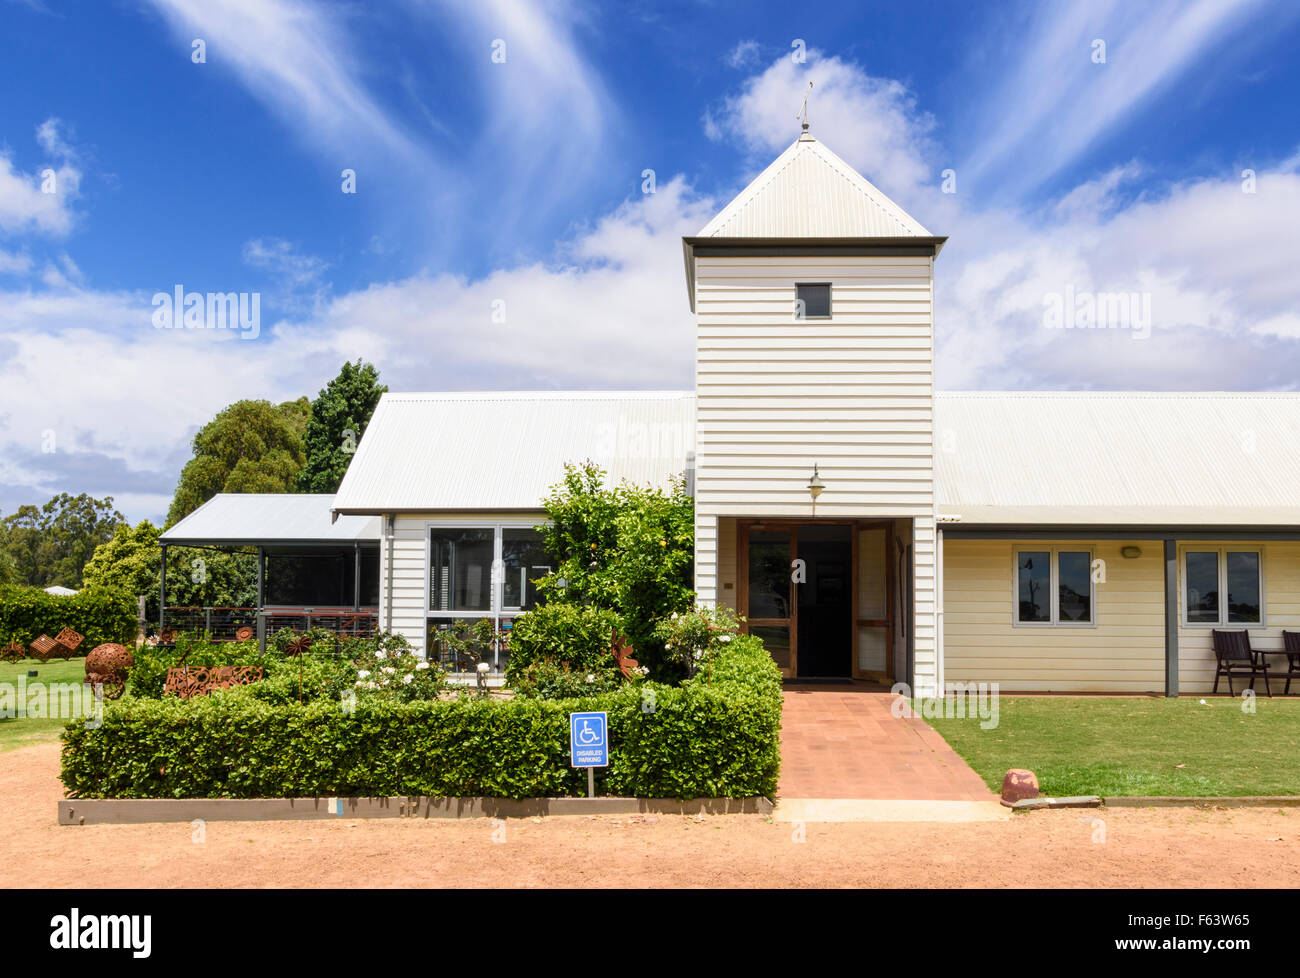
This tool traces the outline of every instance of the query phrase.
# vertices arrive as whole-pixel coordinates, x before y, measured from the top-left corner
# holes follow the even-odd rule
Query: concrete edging
[[[1227,797],[1157,796],[1118,796],[1103,798],[1103,804],[1107,807],[1202,807],[1206,806],[1235,808],[1244,807],[1300,807],[1300,796],[1249,796]]]
[[[514,799],[486,797],[435,797],[384,798],[170,799],[65,799],[58,801],[58,823],[64,825],[113,824],[207,821],[259,821],[385,818],[512,818],[538,816],[616,814],[770,814],[774,806],[768,798],[705,798],[688,800],[610,797],[584,798],[577,797]]]
[[[1002,802],[1003,805],[1010,808],[1014,811],[1027,811],[1074,808],[1094,808],[1101,807],[1103,803],[1101,798],[1097,796],[1070,796],[1050,797],[1041,797],[1019,800],[1013,803]]]

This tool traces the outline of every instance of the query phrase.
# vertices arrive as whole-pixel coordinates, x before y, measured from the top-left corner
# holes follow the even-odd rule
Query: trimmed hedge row
[[[113,642],[130,645],[134,643],[138,626],[136,600],[125,592],[101,588],[87,588],[72,596],[52,595],[39,588],[16,586],[0,586],[0,646],[14,639],[26,647],[43,633],[53,637],[64,627],[70,627],[85,637],[78,653],[83,655],[99,644]]]
[[[62,781],[71,797],[105,798],[384,796],[488,796],[514,798],[579,795],[585,791],[586,772],[569,767],[568,714],[573,711],[606,710],[610,721],[610,767],[596,772],[605,794],[644,797],[742,797],[775,794],[780,759],[779,738],[782,698],[779,672],[759,641],[742,637],[716,658],[711,682],[698,678],[680,687],[630,685],[612,694],[562,701],[466,699],[405,703],[361,702],[350,712],[329,701],[273,706],[257,700],[247,688],[191,700],[136,700],[110,704],[98,729],[70,721],[63,734]]]

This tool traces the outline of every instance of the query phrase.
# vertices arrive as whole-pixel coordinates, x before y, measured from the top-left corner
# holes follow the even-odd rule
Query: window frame
[[[492,578],[496,566],[504,567],[503,531],[509,529],[526,529],[533,530],[547,522],[543,519],[533,520],[467,520],[426,520],[423,530],[425,553],[423,576],[424,617],[448,621],[483,618],[514,618],[525,613],[523,609],[507,608],[504,604],[504,582],[499,586]],[[431,532],[436,529],[485,529],[493,531],[493,556],[489,571],[489,608],[485,610],[435,610],[431,608],[432,590],[431,584],[432,554]]]
[[[797,321],[825,321],[833,318],[833,283],[828,281],[796,281],[794,285],[795,293],[796,312],[798,311],[799,291],[800,287],[815,286],[827,288],[827,313],[823,315],[808,315],[796,316]]]
[[[1179,584],[1180,622],[1181,627],[1192,629],[1267,629],[1267,603],[1265,561],[1265,548],[1261,546],[1233,546],[1193,545],[1182,548],[1179,561],[1180,580]],[[1257,557],[1260,610],[1260,620],[1256,622],[1230,621],[1229,613],[1227,577],[1228,573],[1227,558],[1228,553],[1253,553]],[[1212,622],[1195,622],[1189,620],[1187,557],[1195,553],[1211,553],[1217,555],[1219,598],[1219,620]]]
[[[1099,623],[1098,594],[1097,582],[1093,578],[1092,568],[1096,559],[1095,547],[1080,545],[1037,545],[1026,544],[1013,547],[1011,583],[1012,601],[1012,624],[1014,628],[1047,629],[1063,628],[1074,629],[1097,628]],[[1019,564],[1021,553],[1038,553],[1047,552],[1049,556],[1049,587],[1050,597],[1049,620],[1040,622],[1020,620]],[[1059,557],[1059,553],[1085,553],[1088,558],[1089,599],[1091,615],[1089,621],[1061,620],[1059,610]]]

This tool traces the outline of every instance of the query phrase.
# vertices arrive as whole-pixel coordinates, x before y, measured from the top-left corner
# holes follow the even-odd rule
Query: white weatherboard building
[[[736,608],[789,677],[900,680],[929,695],[948,682],[989,681],[1008,691],[1205,692],[1214,684],[1213,628],[1247,630],[1256,649],[1281,649],[1283,631],[1300,628],[1300,396],[1287,394],[934,393],[933,292],[936,261],[944,243],[806,132],[684,247],[687,293],[697,324],[694,392],[464,393],[386,394],[334,499],[288,497],[351,521],[354,553],[378,553],[377,620],[425,650],[439,626],[473,616],[513,617],[534,601],[530,581],[551,566],[535,531],[543,499],[568,462],[596,461],[617,481],[661,484],[685,474],[696,504],[695,580],[700,603]],[[163,535],[167,544],[199,542],[185,527],[202,509]],[[321,514],[304,521],[319,538]],[[363,573],[351,574],[359,605]]]

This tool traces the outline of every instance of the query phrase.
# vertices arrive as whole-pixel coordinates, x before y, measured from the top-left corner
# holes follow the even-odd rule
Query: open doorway
[[[738,609],[745,618],[747,631],[761,638],[786,678],[833,679],[868,678],[884,682],[893,677],[892,564],[888,557],[893,533],[889,522],[752,520],[737,523]]]

